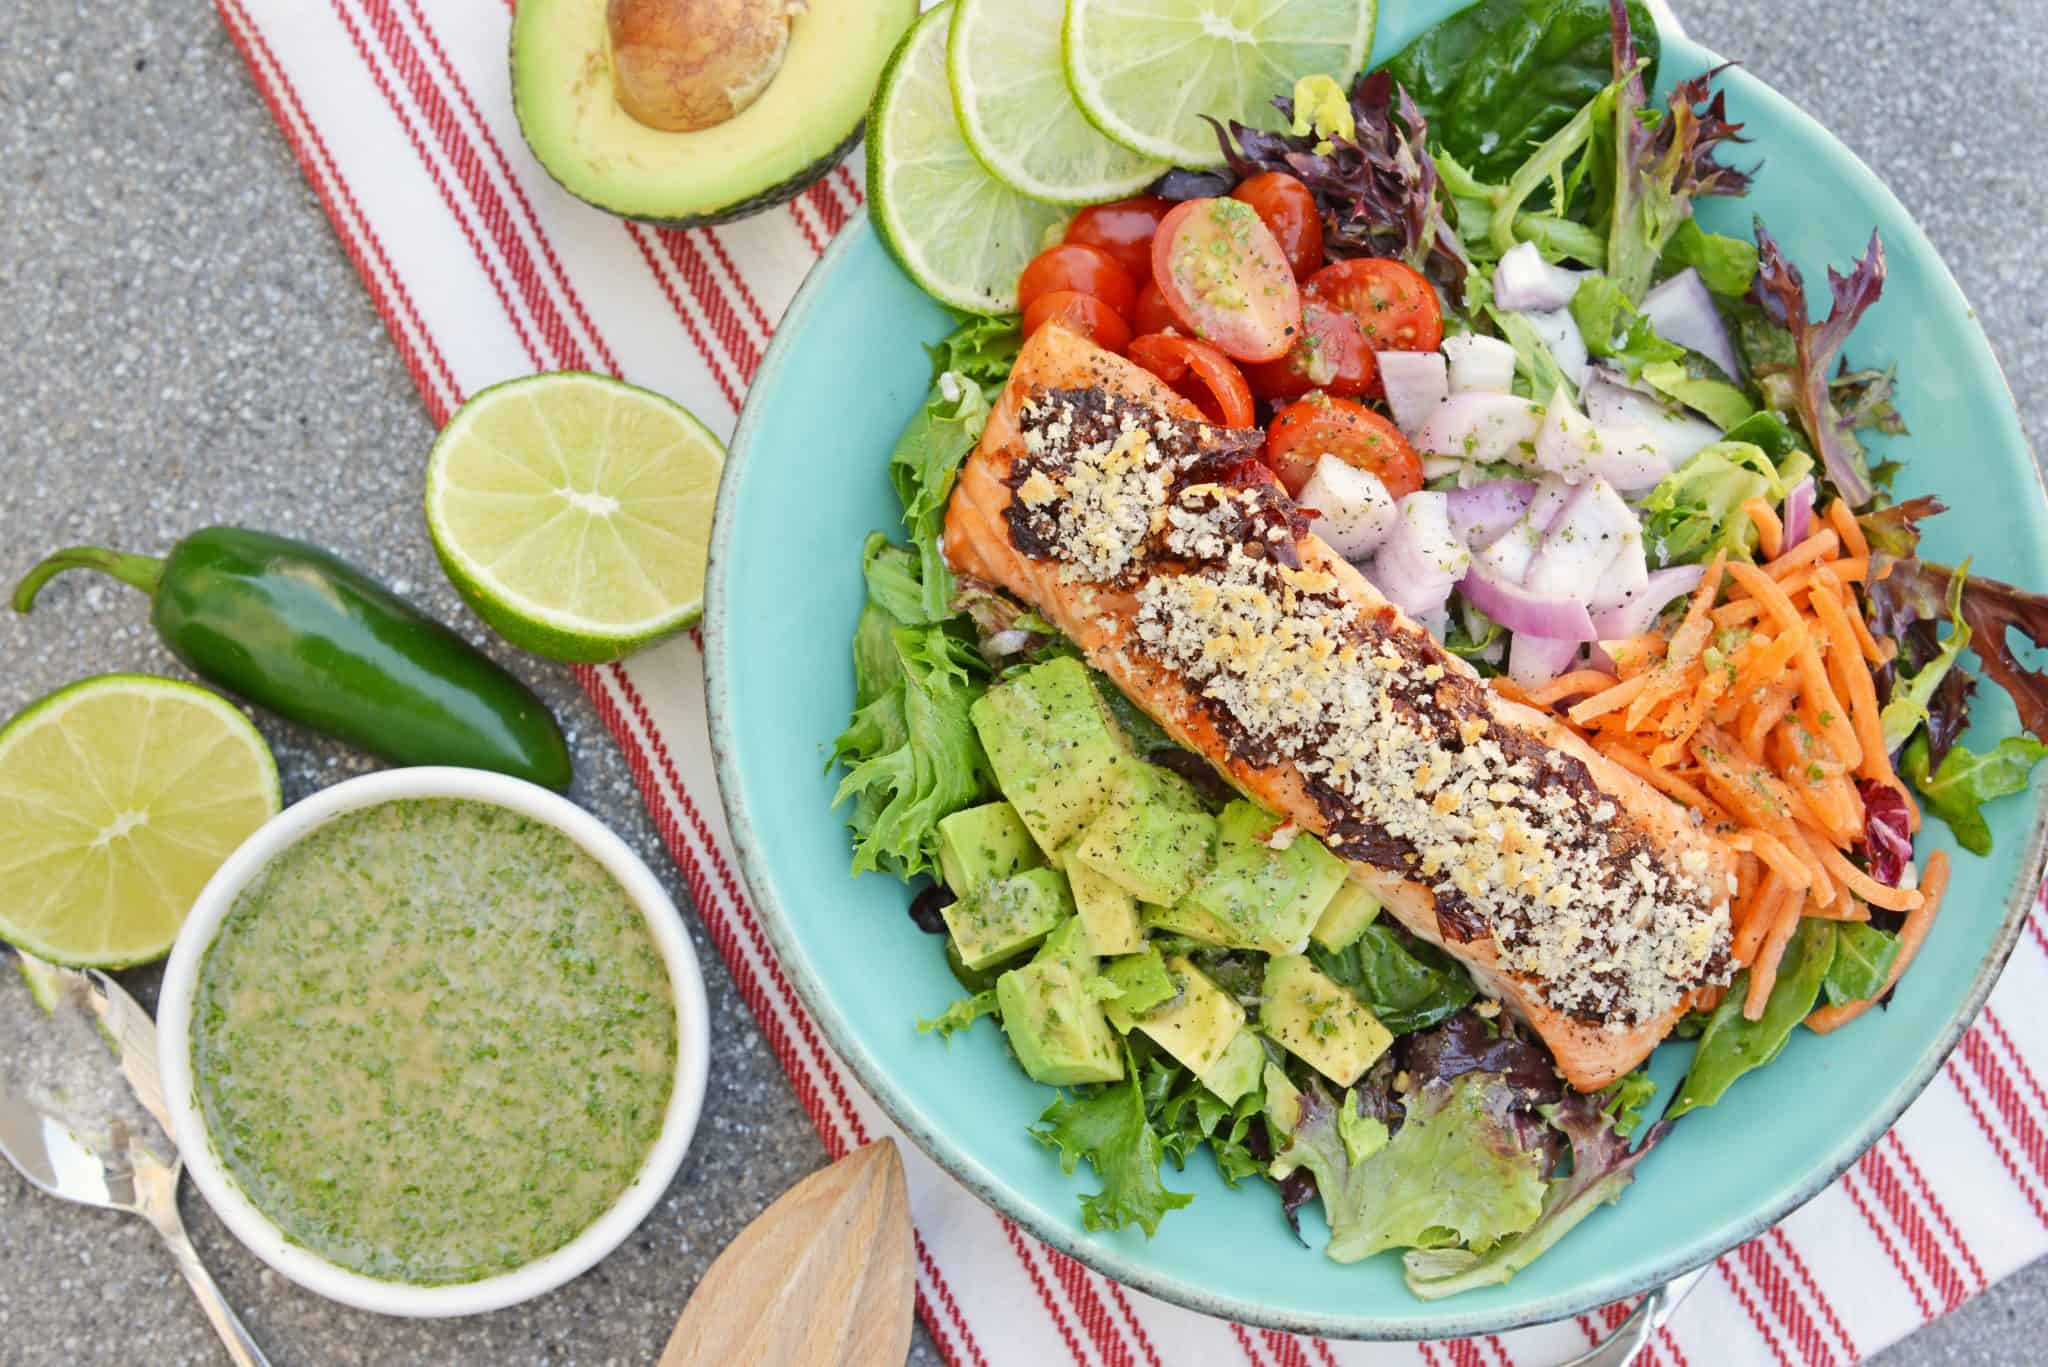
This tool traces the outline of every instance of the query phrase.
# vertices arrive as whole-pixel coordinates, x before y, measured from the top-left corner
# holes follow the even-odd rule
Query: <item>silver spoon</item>
[[[182,1222],[175,1197],[183,1164],[166,1163],[116,1125],[111,1159],[92,1150],[61,1121],[0,1084],[0,1153],[33,1185],[48,1194],[77,1203],[142,1216],[157,1231],[237,1367],[271,1367],[266,1358],[202,1264]],[[81,975],[57,969],[53,975],[72,990],[81,990],[117,1053],[124,1073],[151,1114],[165,1125],[161,1086],[156,1074],[153,1023],[139,1005],[105,974]]]

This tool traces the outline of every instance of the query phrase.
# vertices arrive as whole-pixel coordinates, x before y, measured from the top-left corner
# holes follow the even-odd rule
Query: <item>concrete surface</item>
[[[150,551],[213,519],[268,527],[327,543],[481,642],[485,636],[438,574],[417,511],[418,475],[432,431],[380,325],[211,11],[189,0],[130,0],[126,5],[17,4],[0,30],[0,518],[0,577],[10,581],[45,547],[86,539]],[[2048,104],[2036,75],[2048,57],[2048,7],[2035,0],[1871,0],[1858,4],[1745,0],[1680,0],[1693,33],[1792,95],[1876,167],[1929,229],[1979,309],[2037,436],[2048,413],[2041,283]],[[570,1287],[527,1307],[457,1323],[406,1323],[347,1312],[292,1289],[235,1246],[198,1200],[185,1203],[201,1251],[260,1340],[281,1363],[650,1363],[707,1261],[763,1206],[822,1159],[822,1151],[711,948],[700,934],[718,1050],[702,1127],[684,1172],[651,1220],[619,1253]],[[0,1362],[216,1362],[218,1348],[167,1262],[139,1224],[50,1202],[0,1174]],[[78,676],[113,669],[180,672],[148,632],[141,600],[118,586],[75,578],[53,587],[33,620],[0,614],[0,716]],[[2036,1266],[1878,1359],[1892,1367],[2023,1362],[2048,1306],[2048,1266]],[[566,672],[493,645],[494,652],[549,697],[572,734],[579,774],[574,794],[674,878],[616,751]],[[367,766],[360,758],[264,717],[292,800]],[[912,1362],[937,1361],[921,1335]],[[154,974],[129,975],[146,996]]]

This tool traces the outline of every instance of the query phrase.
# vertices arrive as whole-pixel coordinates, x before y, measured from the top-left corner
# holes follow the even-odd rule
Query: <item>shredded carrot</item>
[[[1741,510],[1753,523],[1758,533],[1759,548],[1766,560],[1776,559],[1782,552],[1784,536],[1783,524],[1767,500],[1759,496],[1746,500],[1741,506]]]
[[[1814,872],[1803,859],[1772,834],[1759,828],[1750,828],[1729,839],[1730,848],[1744,849],[1754,853],[1771,871],[1772,875],[1779,877],[1799,891],[1804,892],[1814,881]]]
[[[1512,702],[1527,704],[1529,700],[1526,692],[1506,675],[1499,675],[1486,680],[1495,692]]]
[[[1687,780],[1666,769],[1659,769],[1638,752],[1619,742],[1595,743],[1599,752],[1666,794],[1699,811],[1713,824],[1727,824],[1730,820],[1728,812]]]
[[[1768,875],[1748,909],[1742,923],[1736,928],[1731,944],[1731,956],[1739,963],[1746,967],[1752,963],[1783,905],[1788,901],[1796,905],[1800,899],[1800,893],[1774,869]]]
[[[1925,899],[1921,892],[1894,887],[1881,883],[1853,864],[1839,851],[1828,845],[1817,845],[1815,852],[1825,868],[1850,889],[1853,894],[1880,908],[1895,911],[1911,911],[1923,905]]]
[[[1569,672],[1525,693],[1525,699],[1531,705],[1547,707],[1566,698],[1581,694],[1594,695],[1618,683],[1614,676],[1598,670],[1585,669]]]
[[[1642,693],[1652,680],[1652,673],[1646,672],[1624,680],[1599,694],[1581,701],[1568,710],[1567,714],[1571,721],[1583,727],[1607,713],[1625,706]]]
[[[1787,679],[1767,690],[1743,725],[1740,740],[1743,751],[1752,759],[1760,762],[1764,757],[1764,738],[1776,729],[1791,709],[1797,697],[1797,680]]]
[[[1868,906],[1852,897],[1838,897],[1834,903],[1827,907],[1809,905],[1805,913],[1808,917],[1848,922],[1868,922],[1871,914]]]
[[[1832,670],[1846,695],[1851,719],[1862,752],[1858,772],[1865,778],[1894,787],[1897,783],[1885,745],[1875,687],[1850,620],[1850,613],[1843,607],[1841,584],[1824,570],[1818,572],[1812,602],[1829,635]]]
[[[1776,912],[1754,961],[1750,966],[1750,978],[1743,1006],[1743,1016],[1750,1021],[1761,1020],[1786,948],[1799,923],[1802,903],[1795,897],[1785,899]]]
[[[1806,1025],[1817,1033],[1830,1033],[1860,1016],[1896,986],[1924,943],[1943,899],[1951,870],[1946,851],[1935,851],[1928,859],[1920,890],[1923,900],[1908,916],[1898,932],[1899,949],[1883,986],[1868,999],[1819,1009],[1807,1016]]]
[[[1661,634],[1653,631],[1619,641],[1602,643],[1619,676],[1625,679],[1641,672],[1652,665],[1663,656],[1668,642]]]
[[[1771,562],[1768,567],[1771,577],[1782,580],[1794,571],[1816,561],[1834,557],[1839,552],[1840,539],[1834,532],[1824,530],[1812,534],[1799,544]]]
[[[1829,504],[1825,516],[1828,523],[1838,534],[1843,546],[1852,558],[1867,558],[1869,554],[1868,541],[1856,519],[1844,500],[1838,497]]]

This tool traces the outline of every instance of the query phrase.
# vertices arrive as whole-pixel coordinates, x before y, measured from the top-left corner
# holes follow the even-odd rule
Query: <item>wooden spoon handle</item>
[[[657,1367],[724,1367],[741,1362],[803,1367],[904,1363],[910,1346],[915,1275],[912,1227],[902,1162],[892,1140],[884,1139],[853,1152],[798,1184],[757,1217],[716,1260],[688,1301]]]

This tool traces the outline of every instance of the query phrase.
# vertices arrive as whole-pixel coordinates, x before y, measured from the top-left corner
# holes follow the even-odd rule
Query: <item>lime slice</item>
[[[55,964],[115,968],[155,960],[167,953],[197,894],[229,854],[282,806],[276,765],[262,736],[241,712],[219,696],[189,684],[141,675],[107,675],[81,681],[34,703],[0,730],[0,938]]]
[[[1066,0],[955,0],[947,49],[948,72],[958,120],[969,147],[990,173],[1016,191],[1036,199],[1066,205],[1092,204],[1134,195],[1168,169],[1166,164],[1137,154],[1110,139],[1086,119],[1067,87],[1060,42]]]
[[[554,659],[585,664],[612,660],[693,624],[701,615],[708,540],[725,449],[716,437],[678,403],[610,378],[581,372],[561,372],[512,380],[474,394],[442,431],[431,453],[426,483],[426,514],[434,546],[453,583],[482,619],[515,646]]]
[[[873,220],[886,247],[915,281],[941,302],[974,314],[1002,314],[1016,311],[1016,278],[1063,216],[1060,208],[1025,197],[993,177],[976,158],[962,135],[947,77],[947,37],[954,6],[949,2],[926,12],[896,50],[882,76],[868,124],[868,190]]]
[[[1069,0],[1062,48],[1070,88],[1087,117],[1110,137],[1139,153],[1188,167],[1211,167],[1223,161],[1215,133],[1201,116],[1268,127],[1279,125],[1269,100],[1290,93],[1300,76],[1329,74],[1347,89],[1370,49],[1376,20],[1375,0]]]

